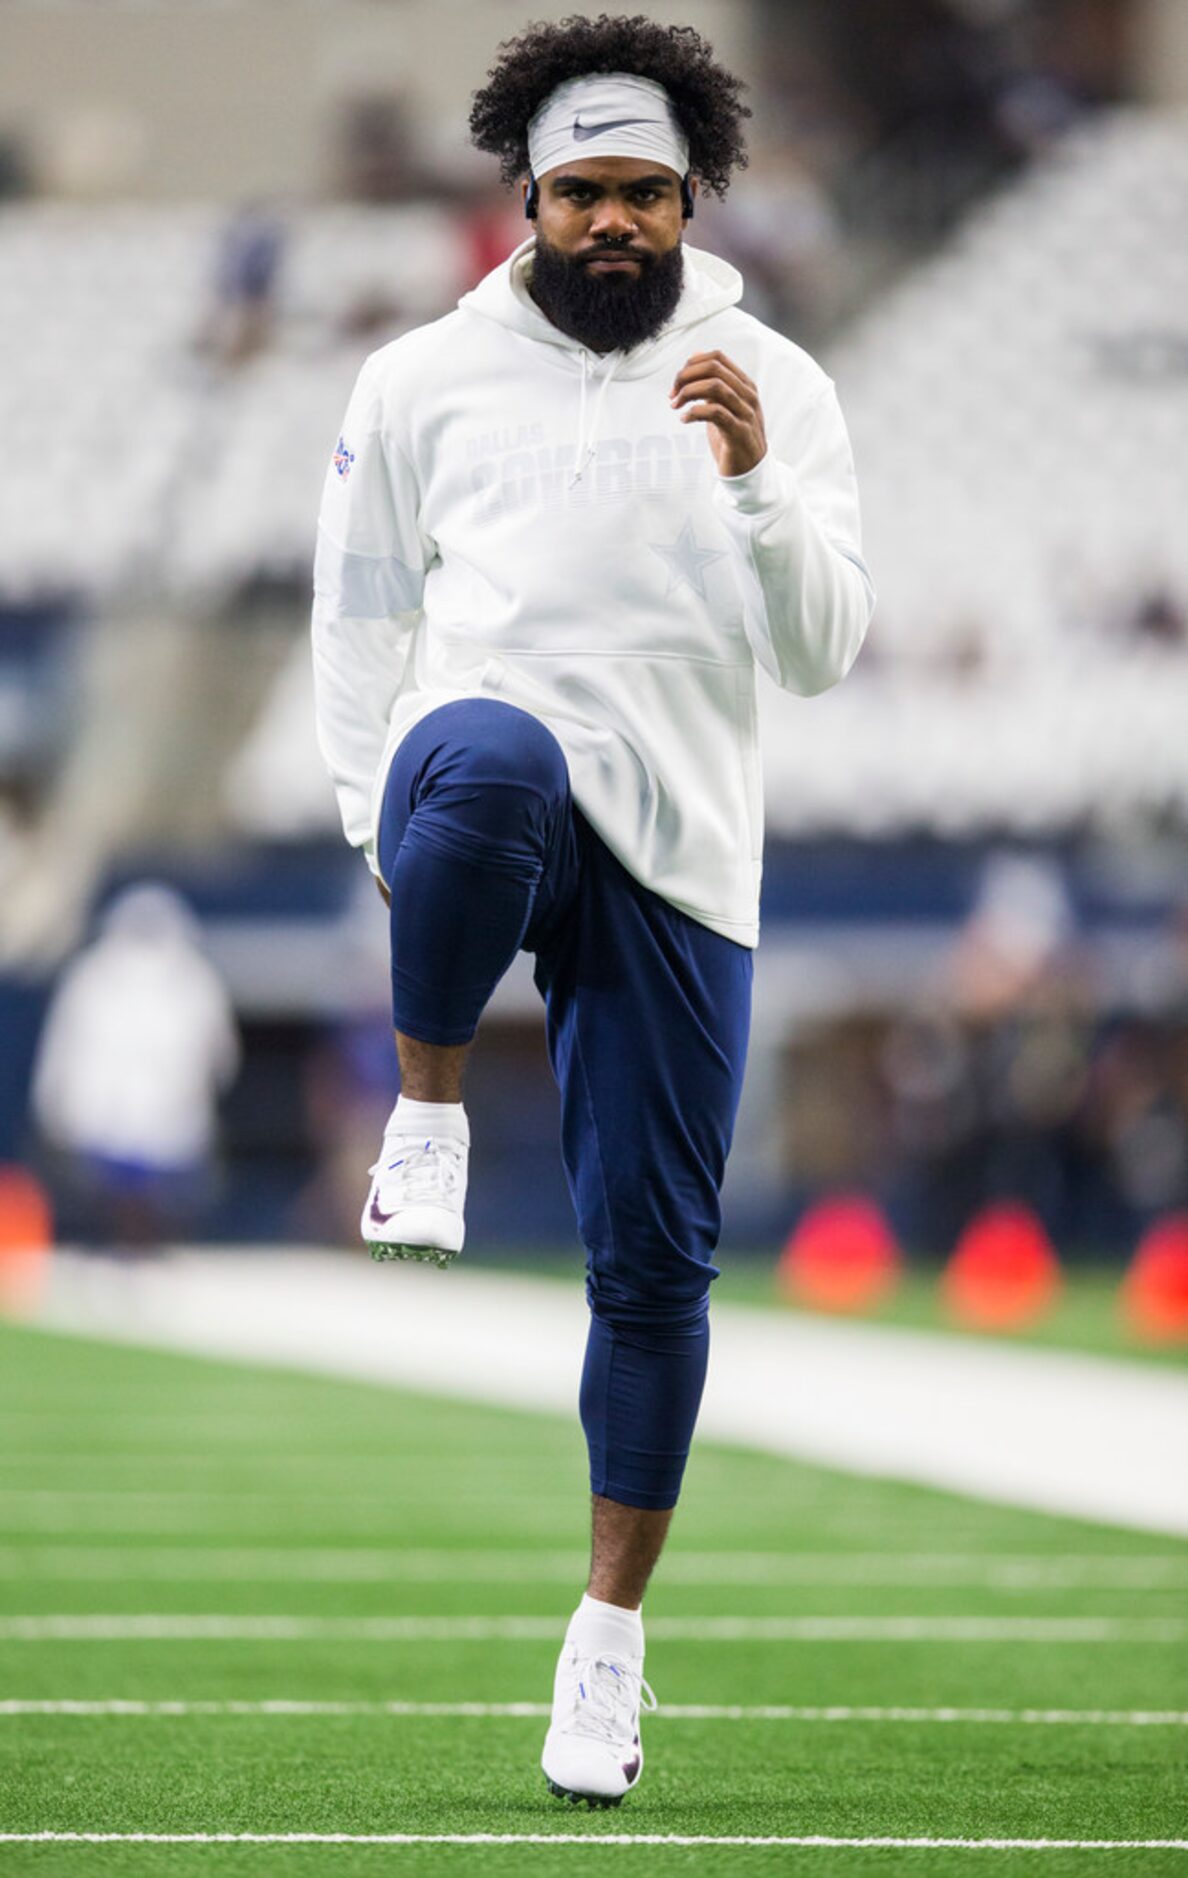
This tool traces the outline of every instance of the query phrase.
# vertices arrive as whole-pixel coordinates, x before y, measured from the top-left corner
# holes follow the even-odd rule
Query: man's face
[[[532,293],[546,315],[557,327],[599,352],[634,346],[657,333],[675,309],[681,286],[681,235],[684,223],[679,177],[675,172],[652,161],[621,156],[568,162],[540,178]]]

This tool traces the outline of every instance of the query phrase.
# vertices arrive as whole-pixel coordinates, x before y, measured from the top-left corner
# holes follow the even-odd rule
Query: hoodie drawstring
[[[621,353],[611,353],[601,380],[587,429],[588,384],[593,375],[590,369],[590,354],[582,348],[577,450],[575,468],[569,484],[571,488],[580,482],[596,453],[601,417],[607,391],[622,357]]]
[[[585,465],[584,457],[587,403],[587,392],[589,372],[587,352],[583,349],[580,354],[581,371],[577,444],[574,471],[570,480],[571,489],[581,479]]]

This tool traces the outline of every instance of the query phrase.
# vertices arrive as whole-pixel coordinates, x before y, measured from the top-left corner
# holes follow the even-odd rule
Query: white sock
[[[642,1613],[595,1599],[585,1594],[571,1619],[567,1633],[570,1640],[577,1641],[585,1652],[642,1661],[645,1646]]]
[[[468,1121],[463,1103],[440,1103],[412,1100],[401,1093],[384,1132],[396,1131],[444,1135],[457,1139],[469,1140]]]

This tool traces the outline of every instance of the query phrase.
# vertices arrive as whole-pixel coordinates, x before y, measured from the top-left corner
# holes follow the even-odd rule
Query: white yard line
[[[0,1703],[0,1719],[36,1716],[147,1719],[172,1718],[297,1718],[544,1719],[552,1712],[549,1703],[418,1702],[262,1700],[187,1701],[2,1699]],[[1188,1711],[1064,1710],[826,1706],[822,1707],[663,1704],[654,1713],[662,1720],[822,1724],[999,1725],[1098,1727],[1188,1727]]]
[[[473,1584],[569,1584],[587,1568],[586,1553],[557,1551],[275,1547],[155,1547],[130,1553],[122,1546],[33,1546],[0,1548],[0,1580],[123,1580],[128,1578],[190,1581]],[[870,1553],[681,1552],[675,1548],[665,1554],[661,1577],[669,1585],[855,1586],[913,1588],[965,1587],[1014,1591],[1082,1589],[1136,1591],[1188,1589],[1188,1554],[1116,1556],[1090,1554]]]
[[[475,1616],[433,1617],[399,1616],[336,1618],[279,1615],[39,1614],[0,1617],[0,1641],[307,1641],[444,1643],[510,1641],[557,1641],[565,1617]],[[647,1627],[650,1641],[743,1642],[957,1642],[1174,1644],[1188,1640],[1188,1619],[1088,1617],[835,1616],[755,1617],[651,1617]]]
[[[1048,1850],[1107,1851],[1125,1850],[1188,1851],[1188,1839],[1108,1839],[916,1837],[869,1836],[865,1837],[746,1835],[616,1834],[593,1830],[588,1833],[401,1833],[379,1834],[321,1833],[214,1833],[74,1832],[0,1833],[0,1843],[195,1845],[344,1845],[408,1846],[413,1845],[521,1846],[578,1845],[587,1846],[766,1847],[845,1849],[904,1849],[982,1851]]]
[[[1166,1368],[721,1304],[714,1312],[713,1360],[700,1423],[701,1435],[856,1471],[905,1479],[1051,1512],[1188,1536],[1188,1378]],[[183,1253],[141,1264],[57,1254],[41,1320],[50,1328],[355,1377],[484,1402],[573,1414],[587,1321],[581,1287],[462,1268],[445,1274],[416,1268],[377,1268],[339,1253]]]

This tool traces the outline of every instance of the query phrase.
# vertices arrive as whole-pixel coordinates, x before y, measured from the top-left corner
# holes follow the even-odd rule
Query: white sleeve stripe
[[[853,565],[859,572],[867,590],[872,611],[876,600],[876,592],[871,574],[863,557],[851,543],[835,536],[828,536],[829,543],[839,555]]]
[[[357,619],[380,620],[421,607],[425,573],[394,556],[372,556],[344,549],[319,527],[314,570],[314,591],[341,615]]]

